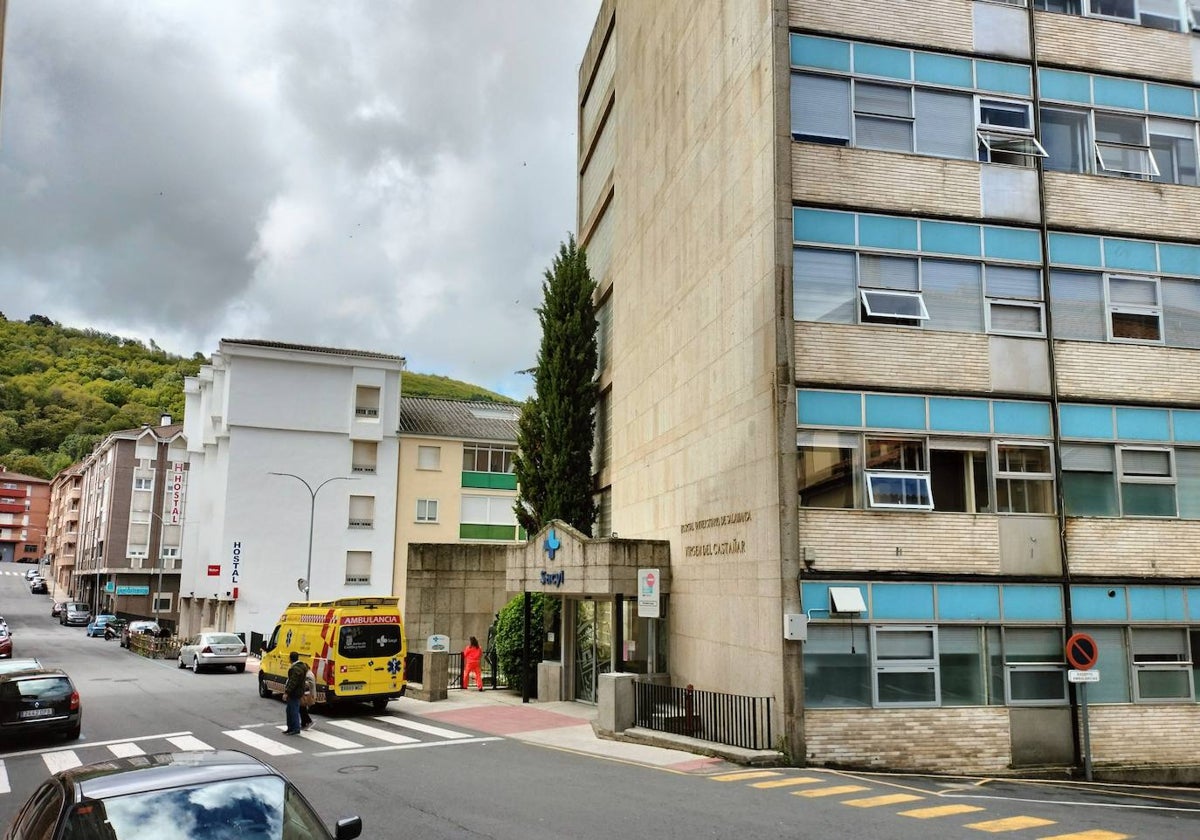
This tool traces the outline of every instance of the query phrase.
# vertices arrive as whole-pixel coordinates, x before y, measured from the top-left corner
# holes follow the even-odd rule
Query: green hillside
[[[0,464],[13,471],[48,478],[87,455],[102,437],[113,431],[158,423],[162,412],[182,419],[184,405],[183,378],[196,374],[208,358],[198,352],[188,359],[167,353],[151,341],[148,347],[139,340],[119,337],[94,330],[65,327],[37,314],[23,322],[6,320],[0,312]],[[474,385],[440,376],[405,372],[403,382],[404,395],[464,399],[513,401]]]

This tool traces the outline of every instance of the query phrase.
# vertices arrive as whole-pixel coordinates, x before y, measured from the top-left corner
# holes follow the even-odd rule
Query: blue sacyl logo
[[[544,542],[544,548],[547,554],[549,560],[553,560],[557,551],[562,546],[557,537],[554,529],[551,529],[547,537]]]

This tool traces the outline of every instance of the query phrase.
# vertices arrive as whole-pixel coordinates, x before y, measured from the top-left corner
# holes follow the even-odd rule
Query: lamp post
[[[313,530],[315,514],[315,504],[316,496],[322,488],[333,481],[342,480],[357,480],[351,477],[343,477],[337,476],[329,478],[317,485],[315,489],[303,478],[295,474],[280,472],[268,472],[271,475],[291,477],[301,482],[310,494],[310,510],[307,563],[303,589],[306,602],[309,600],[309,593],[311,585],[312,552],[313,544]]]

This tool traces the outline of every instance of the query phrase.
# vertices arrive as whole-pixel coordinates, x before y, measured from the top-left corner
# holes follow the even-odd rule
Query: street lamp
[[[295,474],[280,472],[268,472],[272,475],[291,477],[301,482],[306,488],[310,494],[310,513],[306,575],[303,579],[303,589],[305,601],[309,601],[309,593],[311,585],[312,552],[313,544],[313,527],[315,515],[315,504],[316,496],[322,488],[333,481],[342,480],[357,480],[351,477],[331,477],[320,483],[315,489],[303,478]]]

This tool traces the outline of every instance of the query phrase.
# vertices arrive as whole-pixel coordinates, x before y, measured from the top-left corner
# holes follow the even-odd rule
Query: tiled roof
[[[400,356],[370,351],[314,346],[263,340],[222,338],[220,342],[242,345],[287,350],[336,354],[348,356],[379,359],[404,362],[405,358]]]
[[[520,406],[487,401],[442,399],[419,397],[401,397],[399,430],[401,434],[425,435],[487,441],[516,442]]]
[[[41,484],[50,484],[49,480],[38,477],[31,476],[7,470],[0,470],[0,480],[20,481]]]

